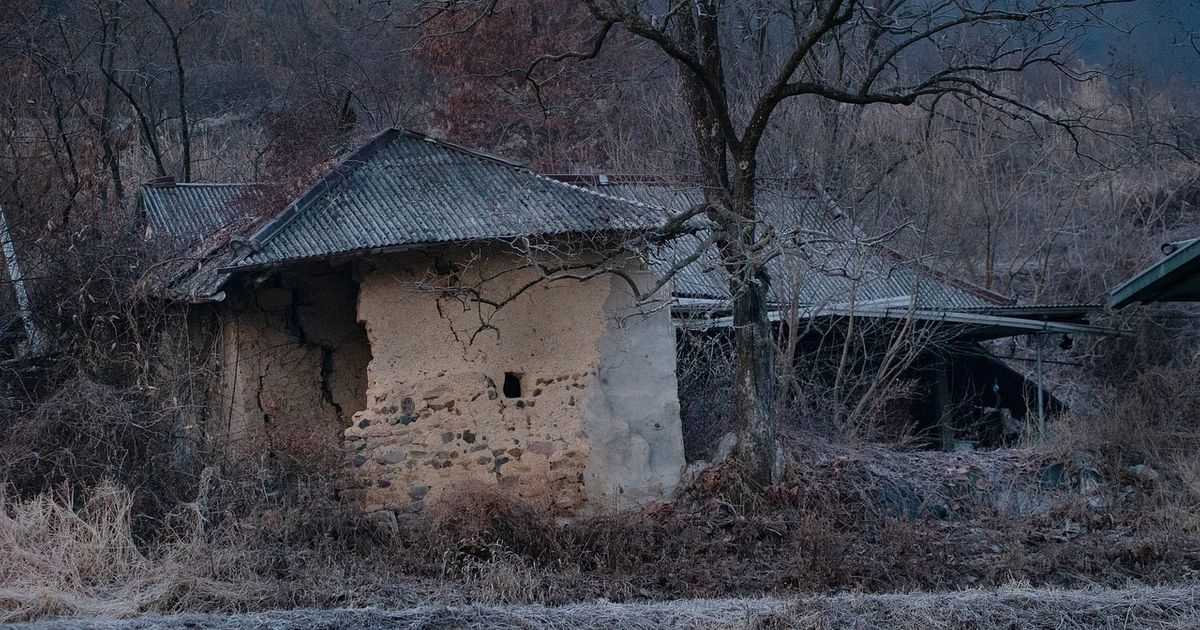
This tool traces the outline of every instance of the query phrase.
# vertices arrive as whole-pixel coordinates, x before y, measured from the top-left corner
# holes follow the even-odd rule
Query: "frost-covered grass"
[[[705,599],[620,604],[601,601],[553,607],[534,605],[482,606],[421,606],[399,610],[385,610],[372,608],[324,610],[304,609],[228,615],[192,614],[171,616],[151,615],[125,620],[61,620],[25,626],[31,628],[82,628],[111,630],[141,628],[325,628],[345,627],[412,629],[424,628],[501,629],[556,628],[567,630],[615,629],[774,628],[818,629],[845,628],[867,630],[899,628],[966,629],[1054,628],[1064,630],[1090,628],[1187,628],[1200,626],[1200,587],[1058,590],[1033,589],[1014,586],[995,590],[968,590],[956,592],[866,595],[858,594],[795,598]]]

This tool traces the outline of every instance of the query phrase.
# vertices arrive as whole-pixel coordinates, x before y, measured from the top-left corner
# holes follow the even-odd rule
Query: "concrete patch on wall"
[[[372,355],[367,378],[366,406],[345,430],[352,493],[369,509],[415,512],[448,491],[475,486],[491,487],[519,498],[543,503],[562,515],[612,509],[657,497],[674,486],[683,465],[674,365],[674,334],[666,311],[647,315],[636,309],[631,295],[619,293],[614,276],[528,285],[538,276],[509,252],[456,250],[439,255],[411,254],[382,259],[361,269],[358,316],[367,329]],[[498,310],[479,301],[500,302],[520,293]],[[470,294],[454,287],[476,287],[481,293]]]
[[[676,356],[675,339],[669,309],[661,308],[648,312],[636,303],[636,298],[623,280],[609,276],[612,287],[604,306],[607,325],[597,342],[599,365],[594,384],[590,389],[582,424],[593,449],[584,474],[592,505],[620,509],[644,504],[671,493],[677,485],[684,460],[676,379]],[[635,275],[644,289],[653,286],[655,280],[649,273],[641,272]]]

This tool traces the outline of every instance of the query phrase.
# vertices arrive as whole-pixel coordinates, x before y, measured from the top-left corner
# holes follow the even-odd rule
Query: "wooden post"
[[[938,432],[941,449],[945,451],[952,451],[955,446],[954,420],[953,415],[948,366],[946,361],[942,361],[937,367],[935,390],[936,401],[938,412]]]
[[[1042,337],[1036,334],[1033,338],[1037,346],[1036,351],[1037,418],[1037,423],[1038,441],[1045,441],[1045,415],[1044,392],[1042,362]]]

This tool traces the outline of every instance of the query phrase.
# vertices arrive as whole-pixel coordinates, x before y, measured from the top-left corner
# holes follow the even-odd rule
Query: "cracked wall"
[[[215,422],[209,422],[209,435],[229,453],[281,455],[307,459],[326,457],[337,452],[341,434],[352,416],[365,407],[366,367],[371,357],[365,331],[356,318],[357,287],[347,266],[337,269],[324,265],[310,265],[282,275],[277,273],[261,285],[234,292],[220,307],[220,376],[216,394],[219,398]]]
[[[468,296],[429,287],[429,269],[439,270],[445,285],[482,287],[486,298],[501,301],[537,277],[512,256],[499,251],[459,251],[437,256],[417,254],[381,259],[361,267],[358,316],[366,328],[373,357],[368,367],[367,407],[355,415],[345,434],[352,492],[368,508],[414,513],[446,491],[476,485],[495,487],[513,496],[544,503],[563,515],[623,509],[663,497],[675,487],[684,464],[676,389],[674,334],[668,310],[639,308],[624,281],[613,275],[533,286],[495,312]],[[644,287],[654,284],[651,275],[635,263],[628,270]],[[508,390],[518,379],[521,395]]]

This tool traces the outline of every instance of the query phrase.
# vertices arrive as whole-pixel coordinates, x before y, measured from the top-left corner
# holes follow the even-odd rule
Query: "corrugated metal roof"
[[[192,248],[206,251],[186,261],[190,272],[171,278],[172,293],[200,300],[217,292],[231,270],[401,246],[580,232],[643,230],[661,225],[668,215],[702,200],[699,189],[650,184],[620,184],[598,177],[586,188],[534,173],[513,163],[404,130],[392,129],[380,134],[346,158],[275,219],[267,222],[252,238],[255,250],[236,256],[212,246],[214,236],[246,233],[223,228],[254,213],[245,203],[258,193],[251,186],[232,184],[190,184],[143,187],[143,203],[153,225],[177,241],[209,236]],[[852,220],[817,191],[803,187],[788,191],[765,191],[759,194],[760,218],[775,231],[777,245],[770,266],[772,302],[808,305],[907,303],[926,309],[961,310],[993,306],[1001,300],[867,242]],[[715,247],[710,247],[673,279],[675,296],[728,300],[728,278]],[[685,236],[649,252],[650,265],[662,274],[703,245],[697,236]]]
[[[141,188],[141,204],[154,232],[165,235],[176,242],[187,242],[210,235],[234,221],[262,211],[258,206],[264,195],[262,186],[250,184],[212,183],[172,183],[168,184],[150,183]]]
[[[265,213],[266,187],[258,184],[168,183],[155,182],[142,186],[140,201],[150,227],[152,246],[157,248],[157,264],[142,278],[139,289],[147,294],[189,302],[208,301],[218,295],[229,276],[222,268],[235,264],[240,256],[228,245],[234,236],[243,235],[256,226]]]
[[[813,189],[802,189],[762,191],[758,196],[759,219],[777,234],[775,256],[768,264],[771,301],[777,304],[817,305],[854,303],[858,304],[907,302],[921,309],[962,310],[994,306],[1004,299],[960,281],[953,281],[921,264],[909,261],[871,243],[846,214]],[[683,297],[725,299],[729,297],[728,277],[715,247],[709,247],[696,262],[684,268],[675,278],[675,295]],[[651,184],[607,184],[599,187],[608,193],[663,207],[676,213],[702,201],[701,190]],[[662,274],[704,245],[700,237],[686,236],[652,253],[652,266]]]
[[[252,238],[256,249],[239,264],[245,268],[380,248],[448,242],[615,230],[642,230],[659,224],[663,218],[662,211],[539,175],[518,165],[405,130],[391,129],[379,135],[344,160],[283,213]]]

